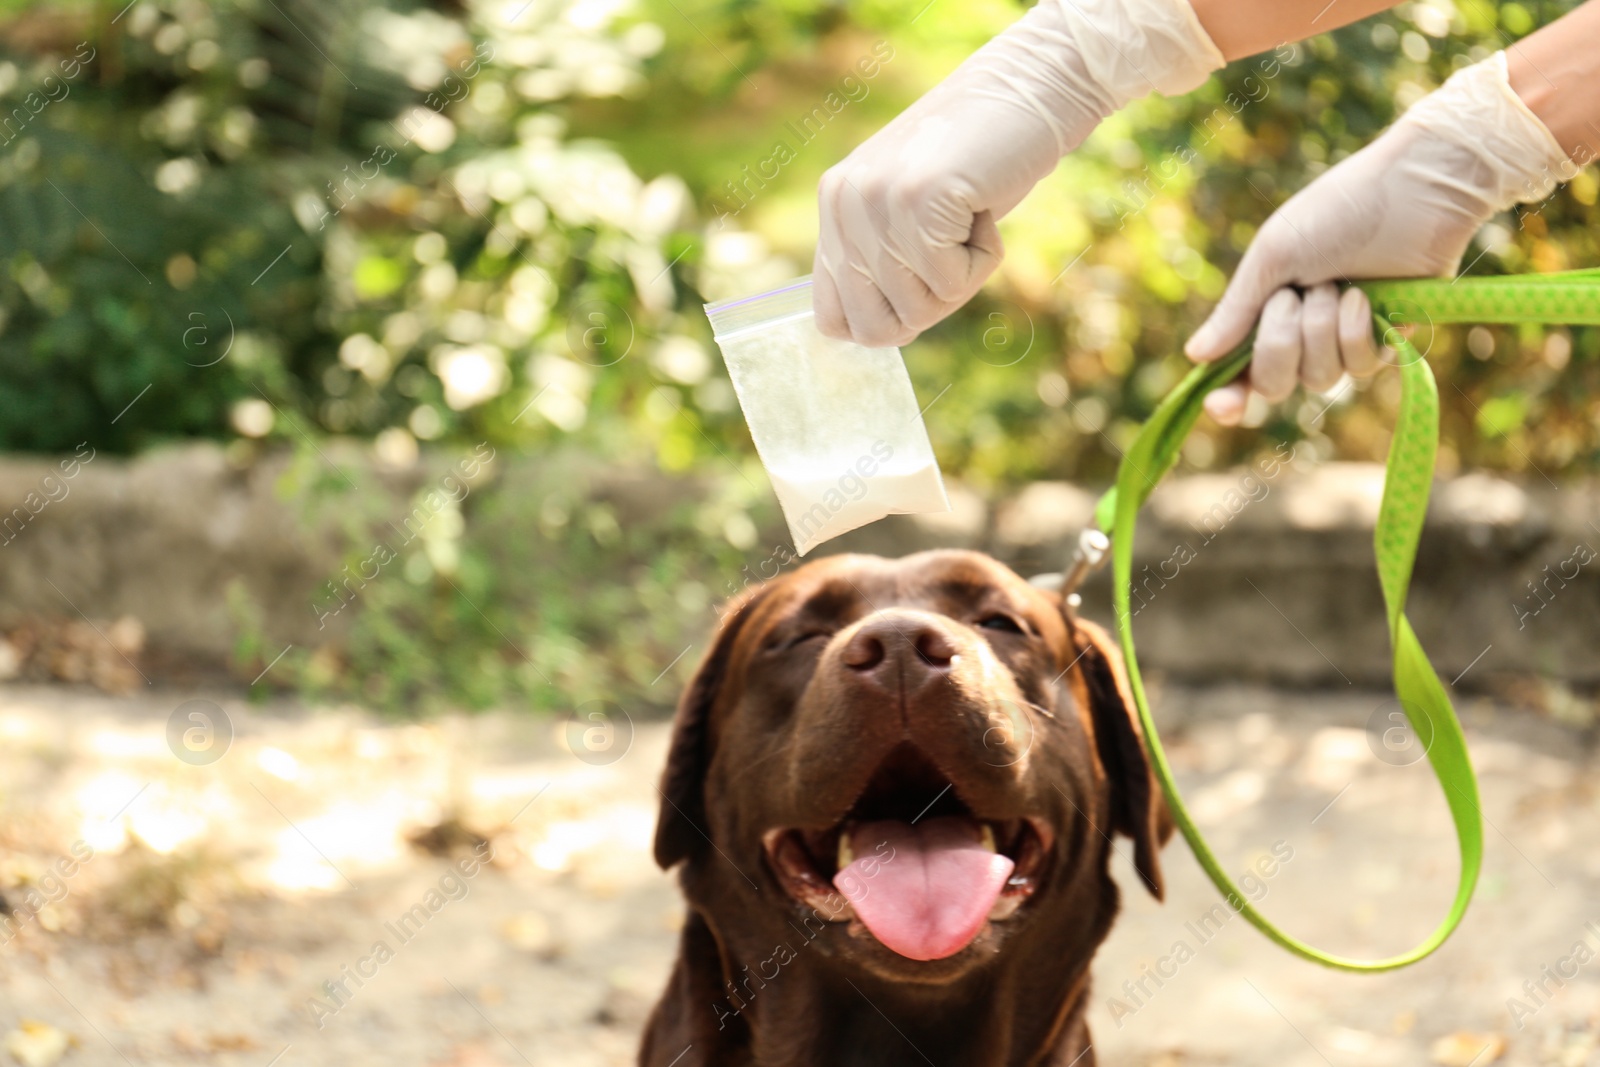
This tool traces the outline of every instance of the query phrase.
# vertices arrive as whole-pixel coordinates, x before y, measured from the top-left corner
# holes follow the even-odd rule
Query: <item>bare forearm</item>
[[[1266,51],[1286,42],[1295,42],[1354,22],[1397,5],[1399,0],[1279,0],[1247,2],[1243,0],[1190,0],[1196,14],[1218,48],[1229,61]]]
[[[1586,165],[1600,156],[1600,0],[1590,0],[1586,4],[1507,49],[1508,73],[1512,88],[1549,129],[1576,164]]]
[[[1586,164],[1600,157],[1600,0],[1590,0],[1585,5],[1507,49],[1510,84],[1577,163]],[[1225,57],[1230,61],[1343,26],[1396,6],[1397,0],[1267,0],[1258,3],[1235,0],[1190,0],[1200,22]]]

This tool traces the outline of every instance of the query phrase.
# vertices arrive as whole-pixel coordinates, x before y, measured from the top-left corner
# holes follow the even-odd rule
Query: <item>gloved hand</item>
[[[997,266],[1003,252],[996,225],[1068,151],[1077,147],[1107,114],[1153,91],[1178,94],[1197,87],[1225,62],[1186,0],[1041,0],[1030,12],[979,50],[946,79],[825,174],[819,186],[820,232],[813,273],[816,326],[825,334],[871,346],[904,344],[964,304]]]
[[[1185,347],[1190,358],[1202,362],[1220,358],[1241,343],[1259,317],[1254,355],[1246,377],[1209,395],[1205,408],[1219,423],[1237,424],[1251,389],[1273,403],[1288,398],[1299,381],[1316,392],[1331,388],[1344,372],[1358,378],[1372,375],[1379,365],[1369,301],[1358,289],[1339,294],[1336,280],[1453,275],[1470,241],[1485,222],[1516,203],[1542,200],[1554,190],[1557,174],[1573,172],[1566,151],[1508,85],[1504,52],[1457,72],[1445,85],[1416,104],[1369,146],[1336,165],[1283,205],[1259,230],[1216,309]]]

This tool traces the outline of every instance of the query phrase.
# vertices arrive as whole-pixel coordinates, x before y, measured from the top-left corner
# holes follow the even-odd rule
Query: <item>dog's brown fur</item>
[[[1085,1014],[1090,959],[1112,924],[1119,894],[1107,871],[1113,832],[1132,838],[1136,870],[1152,894],[1163,895],[1158,851],[1171,833],[1170,820],[1148,765],[1118,656],[1106,634],[986,555],[942,550],[894,561],[864,556],[831,556],[749,591],[732,604],[679,707],[664,781],[654,855],[664,869],[679,864],[689,912],[671,979],[646,1028],[639,1061],[643,1067],[823,1067],[1093,1065]],[[841,821],[886,759],[913,748],[948,782],[959,801],[978,819],[1035,819],[1053,836],[1033,895],[1011,918],[988,923],[974,942],[950,958],[920,963],[895,954],[871,937],[858,921],[830,922],[802,903],[776,868],[765,837],[780,827],[822,832]],[[885,648],[885,665],[867,674],[849,664],[852,644],[877,640]],[[930,643],[942,651],[931,660],[921,650]]]

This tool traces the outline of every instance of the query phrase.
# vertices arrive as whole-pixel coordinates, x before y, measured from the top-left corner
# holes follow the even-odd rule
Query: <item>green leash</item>
[[[1375,534],[1375,550],[1393,652],[1394,687],[1400,704],[1444,790],[1459,840],[1460,880],[1450,910],[1438,927],[1413,949],[1385,959],[1365,960],[1329,954],[1284,932],[1251,905],[1211,851],[1178,792],[1144,692],[1131,629],[1130,594],[1137,512],[1160,479],[1172,467],[1208,393],[1236,377],[1251,360],[1250,342],[1220,361],[1194,368],[1159,405],[1121,461],[1115,486],[1097,504],[1096,525],[1111,535],[1113,598],[1118,636],[1150,759],[1177,825],[1206,873],[1234,909],[1275,943],[1308,960],[1350,972],[1383,972],[1415,963],[1436,950],[1462,922],[1480,874],[1483,840],[1477,784],[1461,728],[1447,693],[1403,612],[1432,482],[1438,442],[1439,406],[1435,378],[1421,354],[1397,331],[1396,326],[1459,323],[1600,325],[1600,269],[1557,274],[1508,278],[1385,281],[1360,284],[1372,302],[1383,340],[1399,354],[1402,396]]]

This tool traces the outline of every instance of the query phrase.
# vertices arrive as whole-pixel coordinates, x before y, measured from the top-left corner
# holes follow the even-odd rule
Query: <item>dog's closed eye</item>
[[[797,648],[807,643],[820,639],[826,639],[832,636],[832,632],[825,630],[809,630],[798,634],[776,646],[779,651],[785,651]]]
[[[977,621],[976,626],[983,629],[1020,635],[1024,635],[1029,632],[1013,617],[1004,613],[992,613],[981,618]]]

